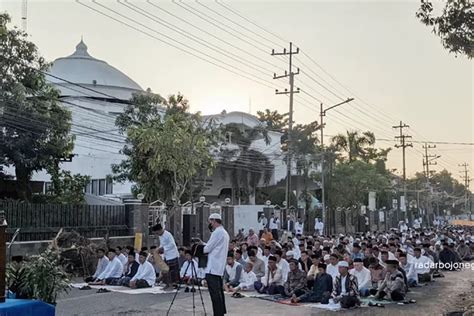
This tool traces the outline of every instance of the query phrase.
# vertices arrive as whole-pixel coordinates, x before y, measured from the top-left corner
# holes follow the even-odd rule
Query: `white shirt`
[[[97,266],[96,271],[93,276],[94,278],[98,278],[98,276],[102,274],[106,269],[109,263],[109,259],[105,256],[98,260],[98,262]]]
[[[416,281],[417,283],[418,281],[418,276],[415,270],[415,266],[412,262],[408,262],[407,260],[407,265],[403,266],[405,265],[400,264],[401,268],[405,271],[407,279],[409,280],[411,279]]]
[[[253,290],[254,286],[254,283],[258,280],[254,272],[252,271],[248,272],[243,271],[242,274],[239,285],[237,286],[241,289],[249,290]]]
[[[212,232],[210,239],[204,248],[204,253],[208,253],[208,263],[204,273],[223,276],[225,268],[229,244],[229,236],[225,229],[221,225]]]
[[[190,277],[203,279],[205,277],[204,273],[203,268],[198,268],[198,262],[194,259],[191,261],[194,263],[194,267],[195,271],[193,270],[193,266],[190,261],[185,261],[182,266],[180,272],[180,277],[182,278],[186,276],[187,277],[192,278]]]
[[[154,285],[156,281],[156,274],[155,270],[153,266],[150,262],[146,261],[142,264],[140,264],[136,274],[135,275],[131,280],[131,281],[140,280],[145,280],[148,284],[150,286],[154,286]]]
[[[429,273],[430,271],[430,266],[432,266],[433,262],[429,257],[421,255],[419,258],[413,257],[412,262],[414,265],[415,272],[418,274],[422,274]]]
[[[319,230],[319,233],[322,234],[324,227],[324,223],[319,221],[316,218],[315,223],[315,227],[314,225],[315,230]]]
[[[118,258],[121,262],[123,266],[124,265],[126,264],[128,260],[126,256],[122,253],[120,253],[120,256],[119,254]]]
[[[301,235],[303,234],[303,230],[304,224],[302,223],[297,222],[295,225],[295,228],[296,234],[301,234]]]
[[[280,220],[278,219],[272,218],[270,221],[269,228],[270,230],[275,229],[279,229],[280,224]]]
[[[164,249],[163,250],[165,257],[167,261],[177,258],[179,254],[174,238],[169,232],[165,230],[163,234],[164,235],[159,236],[160,243],[160,247]]]
[[[290,271],[288,260],[287,262],[284,258],[280,259],[280,262],[277,263],[278,268],[281,270],[283,284],[284,283],[287,281],[289,271]]]
[[[119,278],[122,276],[123,272],[123,266],[121,262],[118,258],[117,256],[111,261],[110,261],[106,268],[98,277],[99,280],[104,280],[108,278]]]
[[[268,219],[265,217],[262,218],[261,219],[260,217],[259,222],[261,229],[262,230],[267,227]]]
[[[326,273],[327,273],[332,276],[333,281],[335,281],[336,278],[339,274],[338,265],[327,264],[329,265],[327,265]]]
[[[353,275],[357,278],[359,290],[363,288],[370,288],[371,286],[371,275],[370,270],[364,267],[363,266],[361,271],[357,271],[356,269],[352,269],[348,272]]]

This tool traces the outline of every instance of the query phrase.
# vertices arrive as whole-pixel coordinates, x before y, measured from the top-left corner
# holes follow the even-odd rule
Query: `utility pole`
[[[463,168],[461,177],[464,182],[465,190],[465,210],[467,213],[468,207],[468,200],[469,202],[469,206],[471,206],[470,197],[470,190],[469,188],[471,179],[470,179],[469,175],[469,171],[468,166],[469,166],[466,162],[458,166]],[[473,214],[470,214],[470,218],[472,215]]]
[[[438,155],[432,155],[428,154],[428,150],[436,148],[436,145],[431,146],[426,143],[423,147],[425,151],[423,162],[423,170],[424,170],[427,181],[429,183],[431,172],[430,174],[429,166],[432,165],[437,165],[437,162],[434,161],[438,159],[442,156]]]
[[[277,79],[284,78],[288,77],[290,89],[286,89],[280,92],[281,91],[276,90],[276,95],[282,94],[289,95],[289,115],[288,136],[287,143],[288,141],[287,152],[287,176],[285,196],[286,208],[289,209],[291,205],[290,203],[291,189],[291,166],[292,144],[292,137],[293,115],[293,95],[300,92],[298,87],[295,92],[294,85],[294,76],[300,73],[298,67],[296,72],[293,72],[292,56],[299,53],[299,47],[294,52],[292,42],[290,42],[288,52],[285,47],[282,52],[276,52],[273,48],[271,55],[274,56],[289,55],[289,70],[285,71],[285,75],[278,75],[274,74],[273,79]]]
[[[392,126],[392,128],[397,129],[399,129],[399,136],[394,137],[399,140],[401,144],[396,144],[395,147],[398,148],[402,148],[403,170],[403,176],[404,198],[404,203],[403,208],[406,213],[407,209],[406,207],[407,201],[407,195],[406,172],[406,147],[413,147],[413,143],[407,143],[406,140],[412,138],[412,136],[404,134],[403,131],[404,129],[409,127],[409,125],[405,124],[401,121],[399,122],[401,123],[397,126]],[[402,209],[402,207],[401,203],[398,204],[400,204],[399,208]],[[399,214],[400,216],[400,211]],[[399,217],[398,220],[400,219]]]

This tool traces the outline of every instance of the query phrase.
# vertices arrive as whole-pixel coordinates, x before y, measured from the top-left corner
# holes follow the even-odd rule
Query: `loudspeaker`
[[[188,247],[191,243],[191,238],[196,237],[197,233],[197,216],[192,214],[183,214],[183,245]]]

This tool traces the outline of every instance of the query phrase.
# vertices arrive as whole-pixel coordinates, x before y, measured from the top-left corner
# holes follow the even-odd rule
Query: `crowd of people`
[[[474,229],[444,226],[440,223],[433,227],[424,227],[418,223],[413,227],[396,228],[389,231],[373,231],[333,235],[324,235],[324,224],[317,218],[312,234],[303,234],[302,220],[281,222],[275,215],[268,220],[263,216],[259,219],[258,231],[252,228],[246,232],[242,230],[225,245],[218,245],[226,248],[227,255],[222,279],[218,280],[220,286],[235,297],[242,297],[244,291],[255,291],[264,294],[281,296],[295,302],[307,302],[327,304],[331,301],[340,304],[344,309],[361,305],[361,297],[371,296],[379,300],[383,299],[408,303],[407,294],[411,288],[430,282],[436,277],[443,277],[443,270],[455,271],[462,267],[461,263],[474,260]],[[152,230],[160,237],[160,246],[151,250],[151,255],[144,250],[136,254],[132,247],[109,249],[106,257],[103,249],[98,251],[99,259],[96,272],[90,280],[91,284],[105,284],[129,286],[133,288],[152,286],[156,282],[163,281],[167,287],[176,287],[180,282],[186,285],[186,291],[194,291],[194,285],[207,286],[206,268],[202,267],[191,249],[177,246],[171,234],[158,223]]]

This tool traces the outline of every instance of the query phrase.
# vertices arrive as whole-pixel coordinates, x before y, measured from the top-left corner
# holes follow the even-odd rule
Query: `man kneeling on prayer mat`
[[[300,296],[307,292],[307,274],[303,271],[299,269],[299,265],[298,261],[294,259],[290,259],[289,262],[290,271],[288,273],[287,280],[284,285],[284,290],[281,294],[287,297],[292,297],[293,295]]]
[[[121,285],[128,286],[130,281],[135,275],[137,272],[139,267],[139,263],[135,260],[135,254],[133,251],[128,253],[127,262],[124,266],[124,275],[120,280],[119,284]]]
[[[387,260],[386,263],[387,267],[386,268],[387,272],[385,278],[379,287],[375,295],[377,299],[382,299],[386,297],[394,301],[404,301],[406,292],[406,287],[404,281],[403,274],[398,270],[399,262],[396,260]]]
[[[136,288],[144,288],[153,287],[156,281],[156,273],[154,268],[152,264],[147,261],[148,253],[144,252],[140,252],[139,261],[140,265],[137,272],[134,277],[130,280],[129,287],[133,289]]]
[[[339,275],[337,275],[334,281],[334,284],[332,296],[335,302],[340,304],[342,308],[351,308],[361,304],[360,303],[357,277],[348,273],[349,264],[345,261],[340,261],[338,264]]]
[[[199,268],[197,260],[192,258],[192,252],[189,250],[185,250],[185,260],[181,268],[180,273],[180,277],[183,283],[187,285],[184,292],[190,292],[188,285],[196,285],[205,278],[205,274],[202,268]],[[191,288],[191,292],[195,292],[195,288]]]
[[[119,285],[123,272],[124,267],[118,257],[117,257],[115,249],[109,249],[107,255],[109,262],[105,270],[97,277],[96,281],[88,283],[90,285]]]
[[[306,302],[328,304],[331,293],[333,289],[333,283],[332,276],[326,273],[327,264],[323,263],[318,263],[318,272],[315,277],[312,291],[304,294],[300,296],[293,294],[291,301],[294,303],[302,302]]]
[[[106,255],[106,251],[104,249],[100,248],[96,250],[96,253],[98,261],[97,263],[96,270],[93,276],[85,278],[84,281],[88,283],[97,281],[98,280],[98,276],[102,274],[105,270],[106,269],[108,264],[109,264],[109,260]]]
[[[283,285],[283,281],[281,269],[277,266],[277,258],[271,255],[268,259],[268,267],[265,274],[260,281],[255,282],[254,286],[256,291],[262,294],[266,294],[273,295],[278,294],[284,291]]]
[[[257,280],[257,276],[256,275],[252,270],[253,270],[253,263],[249,261],[246,265],[242,274],[242,276],[239,283],[236,287],[229,286],[229,292],[233,292],[233,297],[237,297],[239,295],[237,295],[239,291],[250,291],[254,290],[254,285]],[[240,294],[239,297],[243,297]]]

